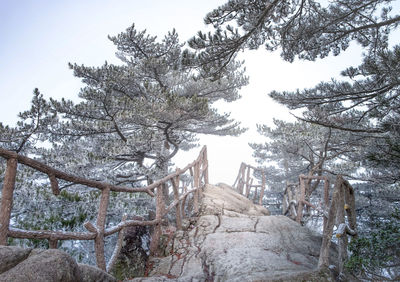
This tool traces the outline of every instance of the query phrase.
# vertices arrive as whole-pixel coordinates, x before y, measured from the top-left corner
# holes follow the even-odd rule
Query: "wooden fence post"
[[[158,255],[159,244],[161,235],[162,234],[161,225],[162,216],[164,213],[165,205],[163,197],[163,189],[162,185],[161,185],[157,187],[156,200],[156,220],[160,221],[154,228],[150,244],[150,256],[154,256]]]
[[[247,172],[246,175],[246,179],[245,183],[246,191],[246,197],[247,197],[250,191],[250,187],[251,188],[249,181],[250,183],[250,174],[251,168],[247,166],[246,167]]]
[[[101,196],[99,208],[98,215],[96,223],[97,234],[95,240],[95,244],[96,262],[98,267],[106,272],[106,264],[104,252],[104,233],[106,221],[107,208],[108,208],[110,193],[110,188],[108,187],[104,189],[103,188]]]
[[[242,195],[243,195],[245,182],[244,183],[245,175],[246,166],[243,162],[242,165],[241,170],[241,174],[239,182],[239,187],[237,188],[239,188],[238,192]]]
[[[347,216],[349,222],[349,226],[352,230],[356,231],[357,228],[356,223],[355,203],[355,198],[354,191],[351,185],[346,181],[344,181],[345,187],[345,208]],[[352,238],[357,237],[357,234],[352,237]]]
[[[181,207],[181,214],[183,219],[185,219],[186,218],[185,207],[187,196],[188,195],[185,195],[182,200]],[[187,186],[184,186],[183,189],[183,193],[186,193],[188,189],[187,190]]]
[[[173,189],[174,197],[174,201],[178,201],[178,202],[175,206],[176,215],[176,219],[177,229],[180,230],[182,229],[181,207],[181,203],[179,200],[179,175],[177,175],[177,176],[171,179],[171,181]]]
[[[324,265],[327,266],[329,265],[329,253],[332,236],[333,232],[333,228],[335,224],[338,206],[337,203],[339,199],[339,195],[340,191],[339,191],[341,183],[337,179],[335,183],[334,189],[330,206],[329,211],[327,223],[325,228],[323,231],[323,235],[319,258],[318,267],[320,267]]]
[[[300,197],[298,197],[298,204],[296,221],[299,223],[301,223],[302,216],[303,214],[303,210],[305,198],[305,192],[306,194],[305,187],[304,179],[303,175],[300,175]]]
[[[340,183],[338,192],[338,199],[337,208],[338,206],[336,217],[336,223],[338,227],[342,225],[346,227],[345,214],[345,190],[343,178],[339,175],[337,178]],[[344,268],[344,263],[347,258],[347,250],[348,240],[347,235],[345,227],[344,230],[343,234],[338,233],[337,235],[338,239],[338,249],[339,253],[338,256],[338,260],[339,272],[342,273]]]
[[[196,163],[194,167],[194,189],[198,189],[194,192],[194,197],[193,201],[194,211],[196,213],[198,213],[199,209],[199,181],[199,170],[198,163]]]
[[[266,172],[262,171],[262,179],[261,190],[260,194],[259,205],[262,205],[262,201],[264,196],[266,183],[265,173]]]
[[[58,241],[57,239],[50,239],[48,240],[49,244],[49,248],[52,249],[57,249]]]
[[[204,178],[205,184],[209,184],[209,180],[208,167],[208,160],[207,151],[207,147],[204,147],[203,162]]]
[[[11,158],[7,160],[7,165],[3,185],[2,192],[2,196],[0,210],[0,245],[7,245],[7,236],[9,228],[12,207],[13,201],[13,193],[15,186],[16,175],[18,162],[16,158]]]
[[[324,203],[322,208],[323,210],[323,233],[326,228],[327,222],[326,212],[328,208],[329,204],[329,189],[330,183],[329,185],[329,180],[326,176],[325,178],[324,185]]]

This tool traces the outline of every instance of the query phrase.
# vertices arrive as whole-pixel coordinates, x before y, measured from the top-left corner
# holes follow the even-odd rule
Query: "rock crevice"
[[[148,278],[136,278],[129,281],[288,281],[332,281],[329,271],[321,271],[317,269],[319,249],[321,244],[321,238],[304,227],[284,216],[270,216],[268,210],[261,206],[255,204],[226,185],[207,185],[204,191],[199,215],[192,229],[188,223],[188,228],[177,232],[169,256],[162,258],[150,258],[153,267]]]

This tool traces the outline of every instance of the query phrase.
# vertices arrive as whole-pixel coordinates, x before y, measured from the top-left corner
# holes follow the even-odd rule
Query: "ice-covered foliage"
[[[351,256],[347,262],[347,268],[359,274],[363,279],[375,281],[387,280],[392,281],[398,281],[400,278],[400,247],[399,243],[400,239],[400,213],[398,209],[391,213],[390,219],[374,221],[371,223],[375,225],[375,229],[352,241],[349,247],[351,252]]]
[[[287,0],[283,1],[262,1],[232,0],[210,12],[205,19],[205,23],[214,26],[215,32],[206,34],[200,32],[190,41],[190,45],[198,50],[197,59],[202,62],[204,70],[212,77],[217,77],[224,73],[227,66],[240,50],[264,47],[270,51],[280,50],[283,59],[291,62],[295,59],[313,60],[331,55],[337,55],[348,48],[351,42],[358,42],[364,51],[364,59],[361,65],[348,68],[341,73],[344,77],[342,81],[335,80],[320,83],[313,88],[291,92],[282,92],[274,91],[269,94],[272,98],[290,108],[303,110],[303,120],[331,128],[349,132],[349,144],[357,137],[363,154],[352,161],[362,160],[362,165],[368,168],[367,172],[370,179],[392,183],[400,180],[399,169],[400,158],[398,138],[399,102],[399,78],[400,46],[389,46],[389,38],[400,22],[400,14],[390,6],[395,1],[383,0],[362,1],[358,0],[344,1]]]
[[[124,32],[109,38],[117,47],[117,57],[122,60],[122,65],[105,64],[99,67],[90,67],[74,64],[69,65],[86,86],[78,93],[82,101],[76,104],[69,100],[51,101],[55,111],[62,116],[61,121],[53,130],[53,139],[57,144],[61,142],[63,146],[74,146],[73,152],[77,152],[76,158],[86,154],[81,150],[91,152],[90,163],[107,166],[103,173],[112,172],[112,176],[117,183],[128,183],[146,176],[153,179],[166,173],[166,165],[179,149],[187,150],[197,145],[196,134],[237,135],[243,131],[238,122],[231,119],[227,113],[220,113],[211,105],[218,100],[233,101],[239,98],[238,89],[247,83],[247,78],[243,74],[240,63],[234,61],[228,66],[229,70],[224,77],[217,81],[202,77],[194,64],[193,55],[179,41],[177,33],[173,29],[161,41],[143,31],[137,31],[133,25]]]
[[[400,20],[400,16],[391,14],[390,0],[382,0],[364,1],[360,0],[334,1],[296,0],[271,0],[267,1],[261,0],[252,1],[244,0],[231,0],[215,9],[206,16],[205,23],[213,26],[216,30],[207,34],[200,32],[190,41],[191,47],[202,50],[198,57],[209,70],[216,74],[220,73],[238,51],[245,49],[256,49],[262,46],[271,51],[280,50],[282,57],[288,61],[292,61],[297,57],[301,59],[313,60],[317,58],[323,58],[331,54],[337,55],[348,48],[351,41],[356,41],[372,53],[386,46],[389,33],[397,26]]]
[[[31,109],[19,115],[20,120],[14,128],[0,123],[0,146],[35,159],[64,172],[93,180],[131,187],[146,185],[168,174],[172,159],[179,150],[188,150],[198,145],[196,134],[238,135],[244,131],[239,122],[233,121],[228,113],[220,113],[213,105],[215,101],[223,100],[230,102],[240,98],[238,90],[248,83],[240,62],[231,62],[224,77],[217,81],[204,77],[192,54],[179,41],[177,33],[173,29],[161,41],[143,31],[137,31],[133,25],[124,32],[109,39],[116,45],[120,65],[106,63],[98,67],[70,64],[75,76],[81,79],[85,86],[80,90],[78,104],[66,99],[46,101],[36,88]],[[15,188],[11,227],[32,230],[83,231],[83,222],[96,220],[100,197],[97,190],[59,180],[60,195],[55,196],[51,193],[49,176],[19,164]],[[107,213],[107,225],[114,225],[120,221],[123,214],[145,216],[155,207],[149,195],[112,192]],[[93,250],[93,242],[79,241],[59,242],[59,247],[71,252],[81,261],[90,262],[90,254]],[[44,247],[48,245],[47,241],[10,239],[10,243]],[[4,178],[5,161],[0,159],[0,186]]]
[[[270,165],[266,170],[270,170],[269,177],[270,184],[282,188],[286,181],[293,182],[297,182],[299,174],[316,175],[335,175],[341,173],[348,175],[356,172],[358,167],[357,163],[349,162],[349,157],[358,154],[357,141],[359,140],[348,133],[312,124],[303,121],[291,122],[287,122],[279,120],[274,120],[274,125],[272,128],[265,125],[258,125],[258,132],[266,138],[265,143],[251,143],[250,146],[254,150],[253,155],[260,165]]]

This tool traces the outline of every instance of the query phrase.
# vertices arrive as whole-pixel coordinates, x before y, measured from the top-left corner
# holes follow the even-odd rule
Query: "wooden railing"
[[[327,216],[327,220],[324,224],[323,231],[323,239],[321,247],[318,266],[329,266],[329,254],[333,231],[335,224],[337,228],[336,235],[338,239],[338,261],[339,273],[343,274],[345,260],[348,258],[347,249],[349,235],[353,238],[357,237],[356,224],[355,199],[354,190],[347,180],[343,179],[341,175],[337,176],[330,206]]]
[[[311,208],[322,213],[326,210],[329,204],[329,179],[325,176],[319,176],[299,175],[299,183],[287,183],[284,193],[282,206],[283,208],[283,214],[286,215],[295,220],[299,223],[301,223],[303,219],[304,209],[308,210]],[[319,205],[312,204],[309,200],[312,194],[318,186],[318,185],[314,188],[310,185],[312,180],[323,181],[324,185],[324,191],[323,201],[320,201]],[[324,225],[326,220],[324,216]]]
[[[96,263],[99,268],[109,271],[116,259],[122,245],[124,229],[129,226],[139,225],[144,226],[154,226],[150,244],[150,253],[155,254],[158,248],[161,234],[161,224],[168,219],[164,219],[168,213],[175,209],[176,225],[178,230],[182,228],[182,220],[186,215],[185,208],[194,212],[199,212],[199,202],[204,185],[208,183],[208,169],[207,150],[204,146],[197,159],[182,169],[178,169],[173,173],[145,187],[134,188],[123,186],[117,186],[109,183],[96,181],[72,175],[53,168],[35,160],[4,149],[0,148],[0,156],[8,160],[4,177],[0,208],[0,245],[7,245],[7,237],[30,239],[49,239],[49,248],[56,248],[58,240],[94,240]],[[83,185],[101,190],[101,194],[96,223],[86,222],[84,226],[88,232],[73,232],[42,230],[24,230],[10,227],[10,220],[13,203],[13,197],[18,163],[22,164],[48,175],[53,195],[59,195],[58,178],[73,183]],[[156,219],[147,221],[129,220],[124,215],[121,222],[114,226],[105,228],[108,205],[111,191],[119,192],[134,193],[144,192],[156,198]],[[111,258],[107,265],[104,253],[104,238],[118,232],[119,232],[118,240]],[[164,200],[163,187],[172,188],[174,201],[167,207]],[[190,173],[192,180],[188,186],[181,181],[181,176],[186,173]],[[187,196],[193,192],[193,201],[187,201]]]
[[[238,175],[232,187],[240,194],[245,196],[249,198],[252,187],[253,189],[254,187],[253,202],[257,203],[262,206],[262,201],[264,196],[266,185],[266,176],[264,170],[242,163],[239,170]],[[257,184],[253,184],[254,180],[254,175],[255,171],[259,173],[261,178],[261,183]],[[260,190],[258,194],[258,189]]]
[[[350,183],[341,176],[337,176],[334,187],[331,201],[329,201],[329,179],[325,176],[312,176],[300,175],[299,179],[299,183],[287,183],[283,199],[283,214],[288,216],[299,223],[303,223],[303,215],[306,210],[311,208],[317,211],[323,218],[323,239],[320,251],[318,266],[330,266],[329,259],[330,248],[335,224],[336,226],[336,236],[338,239],[338,261],[339,273],[342,274],[344,269],[344,263],[348,256],[347,252],[348,236],[354,237],[357,236],[356,227],[356,223],[355,200],[354,191]],[[323,201],[319,201],[319,205],[310,203],[309,200],[313,191],[310,180],[324,181]],[[316,184],[314,188],[319,187]]]

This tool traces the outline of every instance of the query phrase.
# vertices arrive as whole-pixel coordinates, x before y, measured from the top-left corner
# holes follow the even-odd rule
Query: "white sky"
[[[149,34],[161,37],[175,27],[182,41],[189,39],[199,30],[205,30],[203,19],[207,12],[226,2],[225,0],[120,0],[116,1],[96,0],[72,0],[66,1],[44,0],[0,0],[0,32],[1,36],[0,51],[0,121],[6,124],[14,125],[18,113],[29,108],[33,90],[36,86],[47,97],[75,99],[82,85],[67,66],[68,62],[82,64],[89,66],[101,66],[105,60],[111,63],[120,63],[113,54],[116,50],[106,35],[116,35],[134,23],[139,30],[146,29]],[[210,181],[214,183],[222,182],[233,184],[241,162],[254,163],[248,143],[261,140],[256,131],[256,123],[271,124],[273,118],[290,119],[289,111],[266,97],[271,90],[294,90],[298,88],[311,87],[323,80],[328,80],[350,65],[357,65],[361,60],[359,48],[354,45],[339,57],[329,58],[315,62],[296,62],[292,64],[282,61],[277,53],[268,53],[263,50],[245,52],[239,56],[246,61],[247,74],[250,78],[250,84],[241,90],[242,99],[233,103],[223,105],[221,111],[232,112],[232,116],[250,130],[238,138],[226,137],[201,136],[200,145],[207,145],[209,154]],[[197,156],[199,148],[187,153],[179,153],[174,160],[179,167],[183,167]]]

